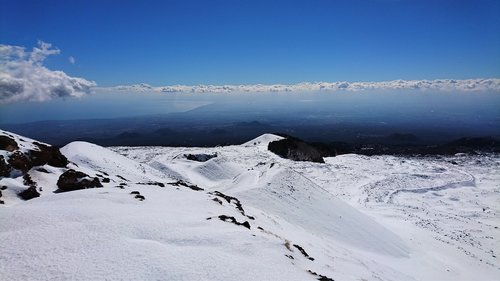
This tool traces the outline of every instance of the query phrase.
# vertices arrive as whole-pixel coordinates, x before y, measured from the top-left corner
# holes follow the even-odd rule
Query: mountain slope
[[[347,280],[494,280],[500,271],[495,243],[500,238],[498,230],[498,173],[500,162],[498,155],[468,156],[434,159],[420,158],[372,157],[349,155],[325,159],[325,163],[297,162],[282,158],[267,150],[268,143],[282,138],[268,134],[241,145],[207,148],[123,147],[106,148],[83,142],[73,142],[58,150],[49,149],[53,158],[66,159],[62,166],[50,159],[0,177],[4,203],[0,208],[0,279],[13,280]],[[17,147],[7,140],[0,150],[1,155],[9,159],[18,150],[34,164],[41,146],[31,139],[0,131],[16,142]],[[26,175],[33,181],[40,196],[24,202],[19,193],[31,187]],[[102,187],[65,192],[84,182],[92,183],[96,178]],[[65,186],[61,180],[76,177]]]
[[[109,150],[89,143],[75,142],[60,149],[70,162],[64,168],[45,167],[46,171],[39,175],[36,167],[25,172],[44,185],[41,197],[25,202],[20,198],[10,197],[0,216],[0,264],[3,280],[97,280],[101,279],[154,280],[160,279],[173,280],[183,279],[196,280],[231,280],[235,278],[242,280],[316,280],[319,273],[311,273],[307,264],[292,263],[285,254],[299,251],[284,246],[284,241],[260,230],[257,222],[248,215],[242,213],[243,207],[235,205],[236,199],[221,193],[206,191],[189,183],[170,178],[147,166],[126,158]],[[100,175],[110,180],[101,188],[57,193],[57,179],[72,167],[91,176]],[[13,181],[22,186],[21,176],[12,175],[0,178],[0,183],[6,185],[8,190],[13,191]],[[33,140],[26,140],[22,147],[33,148]]]
[[[205,188],[221,191],[228,195],[238,198],[265,231],[301,246],[314,261],[310,267],[340,280],[378,279],[387,280],[494,280],[500,269],[497,259],[498,250],[494,242],[500,238],[498,219],[500,215],[498,189],[500,159],[497,154],[473,155],[461,155],[446,157],[409,157],[345,155],[325,159],[325,163],[297,162],[282,158],[267,150],[267,143],[258,145],[258,138],[242,145],[210,148],[170,148],[166,147],[144,148],[112,148],[142,163],[168,166],[171,174],[182,174],[183,179],[197,181],[202,175],[194,166],[176,164],[179,154],[214,154],[226,164],[243,172],[230,179],[224,177],[212,182]],[[264,135],[265,139],[271,141],[282,138]],[[348,205],[338,199],[347,200]]]

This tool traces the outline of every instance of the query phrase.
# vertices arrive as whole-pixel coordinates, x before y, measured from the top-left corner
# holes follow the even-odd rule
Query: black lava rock
[[[22,198],[24,200],[28,200],[39,197],[40,195],[40,194],[36,189],[36,187],[32,186],[18,194],[18,196]]]
[[[11,152],[15,151],[15,150],[19,149],[18,145],[14,139],[7,136],[0,136],[0,150],[3,150]]]
[[[57,185],[59,189],[58,192],[63,192],[83,189],[92,188],[102,187],[102,185],[97,177],[91,178],[86,174],[82,172],[73,170],[74,169],[70,169],[65,172],[60,176],[58,180]]]

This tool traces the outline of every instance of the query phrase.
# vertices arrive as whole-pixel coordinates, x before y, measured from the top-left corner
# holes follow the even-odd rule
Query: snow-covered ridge
[[[345,81],[333,82],[306,82],[294,84],[268,84],[224,85],[181,85],[161,86],[155,87],[144,83],[133,85],[127,85],[104,88],[98,88],[102,90],[111,90],[145,92],[186,93],[244,93],[287,92],[336,91],[353,91],[376,90],[399,90],[403,89],[431,91],[463,91],[467,92],[486,91],[500,91],[500,79],[496,78],[488,79],[466,79],[462,80],[450,79],[422,80],[399,80],[375,82],[349,82]]]
[[[444,157],[410,157],[343,155],[324,159],[326,163],[296,162],[281,158],[267,150],[267,141],[274,140],[272,135],[265,135],[241,145],[210,148],[173,148],[163,147],[145,148],[117,147],[112,149],[143,163],[148,163],[168,173],[238,198],[246,210],[255,210],[253,214],[259,213],[275,222],[261,225],[264,230],[271,229],[274,236],[299,239],[309,246],[306,253],[317,259],[323,255],[337,257],[327,265],[335,267],[330,277],[341,280],[354,280],[379,278],[383,280],[492,280],[500,270],[497,260],[498,250],[494,242],[500,238],[498,228],[499,208],[496,202],[500,202],[496,185],[500,180],[500,157],[496,154],[472,156],[464,154]],[[346,202],[376,222],[382,229],[364,233],[371,223],[362,223],[360,228],[353,225],[362,220],[351,219],[355,212],[349,211],[348,219],[344,220],[341,206]],[[217,154],[217,157],[202,163],[182,160],[175,156],[190,154]],[[212,170],[214,162],[234,171],[208,180],[207,172]]]
[[[0,279],[13,280],[199,280],[446,280],[494,280],[500,271],[497,256],[499,200],[498,190],[500,159],[498,155],[458,156],[439,158],[401,158],[386,156],[369,157],[356,155],[344,155],[325,159],[326,163],[296,162],[281,158],[267,150],[268,143],[282,137],[266,134],[242,145],[208,148],[130,147],[105,148],[86,142],[72,142],[60,150],[69,162],[65,167],[55,167],[47,164],[31,167],[26,173],[41,188],[39,197],[24,202],[15,193],[27,187],[22,176],[0,177],[0,183],[6,204],[0,206]],[[102,187],[54,194],[62,175],[74,176],[83,172],[87,181],[98,179]],[[211,155],[201,160],[188,155]]]
[[[283,137],[272,134],[264,134],[243,144],[241,145],[244,146],[259,146],[267,148],[270,142],[277,141],[283,139]]]

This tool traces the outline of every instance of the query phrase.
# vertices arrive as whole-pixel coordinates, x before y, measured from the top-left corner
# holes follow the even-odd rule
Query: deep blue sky
[[[209,83],[213,84],[268,83],[292,83],[304,81],[377,81],[397,79],[474,78],[500,77],[500,0],[442,1],[379,0],[311,1],[116,1],[44,1],[0,0],[0,44],[33,47],[39,39],[51,43],[62,51],[60,55],[49,58],[46,64],[49,68],[62,70],[69,74],[96,81],[101,86],[145,82],[154,85]],[[75,57],[77,64],[71,65],[68,61],[69,56]]]

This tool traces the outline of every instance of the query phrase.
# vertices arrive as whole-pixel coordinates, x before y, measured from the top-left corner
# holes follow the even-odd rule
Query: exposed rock
[[[26,155],[19,151],[17,151],[12,154],[8,160],[8,162],[12,168],[19,170],[25,173],[26,172],[33,166],[30,160]]]
[[[36,189],[36,187],[32,186],[18,194],[18,196],[24,200],[29,200],[40,196],[40,194]]]
[[[39,151],[35,150],[31,150],[26,153],[19,151],[15,151],[9,156],[7,161],[10,166],[6,165],[4,161],[4,157],[0,157],[0,176],[8,176],[10,172],[11,168],[22,171],[24,173],[28,172],[32,167],[37,166],[42,166],[46,164],[56,167],[65,167],[69,163],[65,156],[60,153],[59,149],[35,142],[32,144],[39,146]],[[39,171],[45,172],[46,170],[40,167]],[[7,147],[12,147],[11,143]]]
[[[37,183],[36,182],[32,180],[31,176],[28,174],[24,174],[23,177],[23,184],[30,187],[36,187],[37,185]]]
[[[0,155],[0,177],[6,177],[10,175],[11,168],[9,164],[5,162],[4,156]]]
[[[246,221],[242,223],[237,221],[234,217],[225,215],[221,215],[217,217],[219,218],[219,219],[226,222],[230,222],[236,225],[244,226],[245,227],[249,229],[251,228],[249,223],[250,222]]]
[[[106,176],[110,176],[109,175],[108,173],[103,171],[98,171],[100,172]]]
[[[165,187],[165,184],[160,182],[152,181],[150,182],[139,182],[135,184],[146,185],[155,185],[161,187]]]
[[[203,191],[204,189],[199,187],[195,185],[189,184],[181,180],[178,180],[178,181],[170,183],[168,183],[169,185],[178,186],[182,186],[187,187],[193,190],[198,191]]]
[[[217,153],[213,153],[215,154],[184,154],[184,157],[187,159],[192,161],[205,162],[213,158],[217,157]]]
[[[221,200],[217,198],[213,198],[212,200],[220,204],[221,206],[223,204]]]
[[[12,152],[18,149],[19,149],[18,145],[14,139],[10,137],[6,136],[0,136],[0,150],[4,150],[7,151]]]
[[[59,192],[63,192],[83,189],[92,188],[102,187],[102,185],[97,177],[91,178],[86,174],[82,172],[73,170],[74,169],[69,169],[60,176],[57,182],[58,190]]]
[[[119,179],[126,181],[130,181],[128,180],[122,176],[120,175],[116,175],[116,177],[121,178]],[[104,173],[102,173],[106,175],[108,174]]]
[[[318,280],[323,281],[334,281],[334,279],[328,277],[317,273],[310,270],[308,270],[309,273],[313,275],[318,277]]]
[[[134,197],[140,201],[144,201],[145,199],[146,198],[142,195],[134,195],[136,196]]]
[[[313,162],[324,163],[323,157],[329,156],[320,149],[311,144],[305,142],[295,138],[289,137],[276,141],[270,142],[268,145],[268,150],[284,158],[296,161],[309,161]]]
[[[61,154],[60,150],[54,147],[45,145],[37,142],[32,143],[39,147],[39,151],[34,150],[30,151],[30,156],[33,166],[41,166],[47,164],[51,166],[58,167],[65,167],[69,162],[65,156]]]
[[[314,261],[314,258],[310,257],[306,251],[300,246],[296,244],[293,244],[293,246],[299,250],[305,257],[312,261]]]

